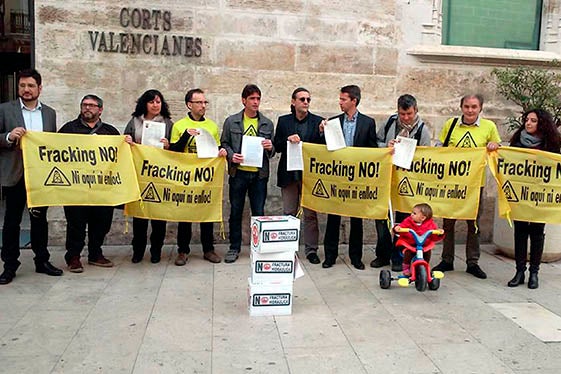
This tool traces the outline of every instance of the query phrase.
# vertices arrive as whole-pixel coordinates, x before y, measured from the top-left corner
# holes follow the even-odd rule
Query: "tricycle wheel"
[[[418,291],[422,292],[426,290],[427,284],[427,274],[425,266],[419,265],[416,270],[416,275],[415,286],[417,290]]]
[[[379,280],[380,286],[382,289],[386,289],[390,288],[391,282],[391,272],[388,270],[382,270],[380,271]]]
[[[438,289],[440,285],[440,279],[433,277],[431,282],[428,285],[429,290],[434,290],[432,291],[438,290]]]

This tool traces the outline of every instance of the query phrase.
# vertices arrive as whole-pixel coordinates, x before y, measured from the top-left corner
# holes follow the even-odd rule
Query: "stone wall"
[[[363,97],[359,109],[377,120],[379,126],[395,109],[395,101],[400,94],[411,93],[418,98],[420,111],[435,139],[446,118],[459,113],[459,99],[465,92],[476,91],[486,95],[485,115],[499,122],[514,110],[497,96],[488,76],[492,66],[483,64],[424,62],[408,53],[410,48],[423,43],[423,26],[433,21],[435,1],[429,0],[358,0],[351,2],[340,0],[285,0],[269,1],[247,0],[173,0],[155,3],[151,1],[117,2],[104,0],[92,1],[72,1],[36,0],[35,5],[35,65],[44,77],[42,99],[57,109],[59,126],[77,116],[80,97],[87,93],[97,93],[105,100],[104,119],[122,130],[134,108],[136,98],[146,89],[155,88],[163,92],[176,121],[185,115],[184,94],[189,88],[200,87],[206,91],[210,104],[207,115],[221,125],[228,114],[241,110],[240,93],[246,83],[256,83],[263,91],[262,112],[273,120],[289,110],[289,97],[295,87],[304,86],[312,91],[312,111],[325,116],[338,114],[338,90],[343,85],[356,84],[362,87]],[[160,36],[179,35],[201,38],[201,57],[195,57],[103,52],[98,43],[92,48],[93,31],[109,33],[142,33]],[[171,30],[164,31],[162,24],[146,29],[121,26],[120,21],[121,8],[169,11]],[[481,223],[483,241],[490,241],[494,195],[487,193],[485,199],[486,212]],[[281,212],[280,192],[272,175],[266,212],[277,214]],[[130,239],[123,236],[124,220],[117,217],[110,242],[125,242]],[[52,209],[53,224],[63,233],[63,216],[60,210]],[[375,240],[373,225],[367,225],[366,241]],[[225,201],[224,217],[228,217],[228,205]]]

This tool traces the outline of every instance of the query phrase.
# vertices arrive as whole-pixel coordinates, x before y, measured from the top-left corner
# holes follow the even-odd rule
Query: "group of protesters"
[[[277,126],[259,110],[262,94],[258,86],[248,83],[241,92],[242,111],[226,117],[221,132],[217,124],[205,116],[208,103],[204,91],[198,88],[190,89],[184,97],[188,115],[173,123],[167,102],[160,91],[151,89],[143,93],[137,100],[135,109],[124,130],[125,141],[132,146],[142,143],[142,128],[145,121],[165,123],[165,136],[160,140],[164,149],[175,152],[196,153],[196,140],[201,128],[210,133],[218,145],[218,156],[227,158],[230,212],[229,219],[229,247],[223,262],[232,263],[238,259],[242,246],[242,220],[247,195],[253,217],[265,215],[270,159],[278,153],[277,185],[282,190],[283,214],[296,216],[302,209],[304,253],[309,262],[329,269],[337,263],[341,216],[328,213],[323,245],[324,261],[319,258],[319,229],[317,212],[301,206],[303,171],[287,170],[287,142],[325,144],[325,126],[334,126],[332,122],[310,112],[311,92],[302,86],[292,91],[290,113],[278,117]],[[416,98],[406,93],[397,99],[397,113],[389,117],[383,126],[377,127],[374,119],[360,112],[361,90],[357,85],[346,85],[339,90],[339,105],[342,113],[336,117],[341,127],[346,147],[394,147],[401,137],[415,139],[419,146],[466,147],[486,147],[489,152],[497,150],[501,141],[496,125],[481,116],[484,102],[482,95],[471,94],[460,99],[461,115],[447,120],[436,142],[432,145],[429,128],[419,116]],[[41,75],[34,69],[20,71],[17,77],[18,99],[0,105],[0,180],[6,201],[3,228],[1,257],[5,267],[0,277],[0,284],[8,284],[15,278],[20,262],[20,226],[26,203],[26,192],[20,141],[27,131],[57,132],[55,110],[38,100],[42,89]],[[88,265],[112,267],[114,263],[103,255],[102,245],[111,227],[114,206],[64,206],[67,224],[65,261],[70,272],[83,273],[81,254],[88,236]],[[524,283],[529,236],[531,241],[528,288],[538,288],[538,272],[544,245],[544,223],[514,221],[516,273],[507,286],[514,287]],[[524,113],[522,126],[511,137],[510,146],[560,153],[561,139],[550,114],[540,109],[534,109]],[[90,93],[81,99],[79,117],[63,125],[58,132],[91,135],[120,135],[116,128],[102,121],[103,99]],[[131,262],[138,263],[143,260],[148,242],[148,226],[150,222],[150,262],[159,263],[166,233],[166,221],[134,217]],[[64,272],[51,263],[48,248],[47,207],[29,208],[31,240],[36,272],[54,276],[61,276]],[[389,266],[396,272],[406,267],[400,249],[396,246],[387,219],[375,220],[377,236],[376,257],[369,265],[375,268]],[[466,272],[484,280],[488,275],[479,267],[480,250],[478,222],[483,207],[479,204],[477,219],[467,220]],[[354,269],[363,270],[363,218],[350,217],[349,258]],[[441,261],[432,270],[454,271],[455,219],[443,218],[443,228],[445,235]],[[243,136],[257,136],[262,138],[263,160],[261,167],[245,165],[241,149]],[[192,234],[192,222],[179,222],[177,230],[177,253],[174,264],[180,266],[187,264]],[[214,250],[214,228],[212,222],[200,222],[200,236],[204,259],[212,263],[219,263],[223,260]],[[403,222],[411,213],[399,211],[395,213],[396,222]],[[471,142],[463,141],[467,135]]]

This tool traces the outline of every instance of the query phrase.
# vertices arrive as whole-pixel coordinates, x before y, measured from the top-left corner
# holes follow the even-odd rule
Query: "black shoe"
[[[391,269],[392,271],[397,272],[401,272],[402,270],[402,263],[398,263],[392,262]]]
[[[307,255],[307,257],[308,261],[312,264],[319,264],[321,261],[317,254],[315,253],[311,253]]]
[[[524,271],[517,271],[513,278],[507,283],[508,287],[515,287],[521,284],[525,284],[524,283],[525,278]]]
[[[449,263],[444,261],[441,261],[438,265],[431,269],[434,271],[442,271],[440,272],[452,271],[454,270],[454,266],[453,263]]]
[[[361,261],[357,262],[352,263],[352,264],[356,269],[360,270],[364,270],[365,268],[365,266],[363,262]]]
[[[57,268],[50,263],[50,262],[47,261],[43,263],[37,263],[36,266],[36,272],[46,274],[50,276],[60,276],[64,273],[61,269]]]
[[[1,274],[0,275],[0,285],[5,285],[10,283],[14,279],[16,275],[15,272],[14,272],[10,270],[3,270],[5,271]]]
[[[390,264],[390,261],[388,260],[382,260],[379,258],[377,258],[370,262],[370,267],[377,268],[379,268]]]
[[[161,254],[152,254],[151,257],[151,263],[155,264],[160,262],[161,260]]]
[[[466,272],[471,274],[476,277],[480,279],[486,279],[487,277],[486,273],[480,268],[478,264],[469,264],[467,267]]]
[[[137,263],[141,262],[143,259],[143,253],[142,255],[140,254],[133,253],[133,255],[131,259],[131,262],[136,264]]]
[[[335,261],[330,261],[326,259],[322,264],[322,268],[331,268],[335,263]]]
[[[539,285],[538,282],[538,273],[536,272],[531,272],[529,276],[528,284],[528,288],[531,289],[537,289]]]

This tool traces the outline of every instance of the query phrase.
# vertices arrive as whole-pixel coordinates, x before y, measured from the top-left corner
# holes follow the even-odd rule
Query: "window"
[[[501,48],[531,50],[539,50],[540,44],[540,30],[543,0],[442,0],[442,44],[447,45]]]

